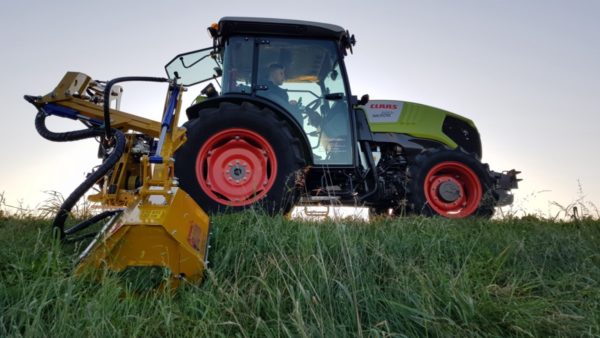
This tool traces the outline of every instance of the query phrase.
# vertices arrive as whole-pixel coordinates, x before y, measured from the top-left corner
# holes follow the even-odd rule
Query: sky
[[[48,197],[45,191],[57,191],[67,196],[98,162],[96,142],[55,143],[43,139],[34,129],[35,108],[21,98],[25,94],[42,95],[51,91],[67,71],[80,71],[102,81],[122,76],[165,76],[164,65],[177,54],[212,45],[205,28],[223,16],[269,17],[317,21],[340,25],[356,35],[357,44],[346,62],[353,95],[369,94],[372,99],[392,99],[422,103],[454,112],[472,119],[478,127],[483,142],[483,160],[495,171],[514,169],[522,170],[520,187],[515,193],[513,208],[503,208],[505,213],[553,216],[561,210],[556,204],[566,206],[579,200],[596,212],[593,206],[600,208],[600,157],[597,150],[600,113],[600,1],[592,0],[442,0],[300,1],[223,1],[219,2],[146,0],[56,1],[19,0],[4,3],[0,12],[0,36],[3,77],[0,81],[0,92],[3,109],[0,133],[4,162],[0,167],[0,191],[9,205],[36,208]],[[125,84],[121,110],[159,120],[167,87],[161,84]],[[50,118],[49,128],[65,131],[82,128],[80,123]],[[197,95],[201,88],[192,87],[187,94],[187,102]]]

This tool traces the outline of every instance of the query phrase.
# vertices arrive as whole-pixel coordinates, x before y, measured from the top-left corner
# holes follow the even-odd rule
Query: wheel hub
[[[226,179],[231,180],[238,184],[241,184],[241,181],[247,181],[250,175],[250,170],[248,170],[248,162],[236,160],[229,163],[228,166],[229,170],[225,172]]]
[[[227,129],[212,136],[201,149],[196,161],[196,174],[199,184],[206,194],[216,201],[224,205],[239,206],[248,205],[264,197],[274,183],[277,172],[277,163],[274,152],[269,142],[260,135],[252,131],[244,129]]]
[[[438,192],[440,197],[446,202],[454,202],[460,198],[462,193],[462,190],[459,184],[455,180],[449,179],[444,181],[440,184]]]
[[[461,206],[465,201],[464,191],[460,182],[454,177],[447,175],[442,175],[434,178],[430,184],[429,195],[432,199],[435,205],[446,210],[451,210]]]

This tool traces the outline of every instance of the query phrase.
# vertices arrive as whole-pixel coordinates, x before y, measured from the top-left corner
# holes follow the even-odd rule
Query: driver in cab
[[[269,97],[279,104],[285,107],[286,104],[289,104],[289,98],[288,94],[286,90],[280,87],[283,83],[285,79],[285,72],[284,68],[281,64],[275,63],[268,66],[267,92],[266,92]]]
[[[280,63],[272,63],[267,70],[267,89],[264,96],[288,110],[300,123],[302,120],[298,110],[298,103],[294,100],[290,101],[288,93],[286,89],[280,87],[284,82],[286,78],[285,69]]]

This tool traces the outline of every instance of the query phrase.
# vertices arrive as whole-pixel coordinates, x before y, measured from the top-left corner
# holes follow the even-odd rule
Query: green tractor
[[[302,21],[258,18],[225,17],[208,29],[213,39],[213,47],[177,55],[165,68],[170,79],[183,86],[205,83],[202,93],[187,110],[187,141],[175,152],[175,174],[181,187],[209,213],[241,210],[254,205],[270,213],[289,212],[293,206],[322,205],[365,207],[374,213],[437,215],[452,218],[462,218],[472,216],[491,217],[496,207],[513,203],[512,189],[517,188],[517,171],[494,172],[481,162],[482,148],[479,132],[471,120],[446,111],[415,103],[387,100],[370,100],[366,94],[360,99],[352,95],[344,59],[355,44],[355,37],[337,25]]]

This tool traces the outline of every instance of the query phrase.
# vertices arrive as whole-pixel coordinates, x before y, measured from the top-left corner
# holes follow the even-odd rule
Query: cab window
[[[302,127],[311,145],[314,164],[348,165],[352,163],[353,148],[351,139],[348,98],[339,63],[339,57],[336,44],[332,41],[303,39],[255,38],[234,37],[228,40],[224,56],[223,93],[243,93],[252,94],[268,100],[290,113]],[[258,55],[257,60],[253,60],[253,55]],[[256,54],[254,48],[258,49]]]

